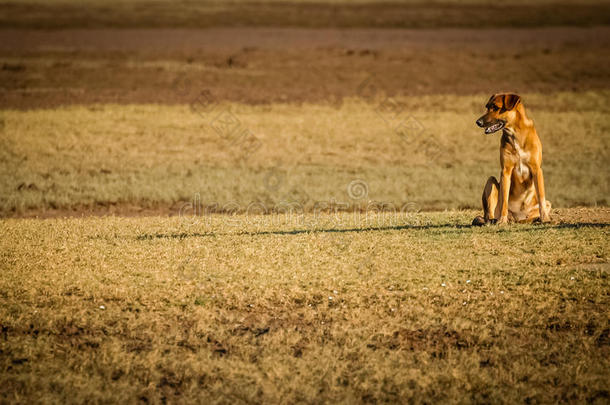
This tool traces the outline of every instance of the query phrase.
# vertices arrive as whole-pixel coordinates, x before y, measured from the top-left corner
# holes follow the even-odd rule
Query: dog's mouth
[[[504,128],[505,124],[505,122],[503,121],[499,121],[485,128],[485,134],[489,134],[494,133]]]

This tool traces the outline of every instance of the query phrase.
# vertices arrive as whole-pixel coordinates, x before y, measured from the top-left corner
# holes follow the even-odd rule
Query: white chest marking
[[[514,143],[518,161],[516,167],[517,172],[521,178],[529,176],[529,168],[527,164],[529,160],[530,154],[525,152],[518,144],[517,142]]]
[[[530,153],[523,150],[516,139],[513,131],[507,128],[506,131],[510,135],[512,144],[515,150],[516,160],[517,160],[515,169],[517,173],[522,179],[528,177],[530,173],[529,169],[528,164],[530,157]]]

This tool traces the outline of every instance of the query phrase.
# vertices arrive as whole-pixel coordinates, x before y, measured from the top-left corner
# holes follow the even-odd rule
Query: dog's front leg
[[[500,187],[501,197],[501,209],[500,211],[501,215],[497,225],[500,225],[508,223],[508,203],[510,190],[511,180],[511,176],[513,167],[503,167]]]
[[[535,166],[532,171],[533,172],[534,182],[536,192],[539,206],[540,220],[542,222],[549,222],[550,218],[546,210],[547,203],[546,203],[544,183],[543,175],[543,171],[541,167]]]

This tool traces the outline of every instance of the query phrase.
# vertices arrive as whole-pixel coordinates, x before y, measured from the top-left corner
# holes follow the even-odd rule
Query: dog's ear
[[[487,107],[491,106],[490,105],[496,97],[497,96],[496,94],[492,94],[488,101],[485,105]]]
[[[503,97],[503,109],[507,111],[514,109],[521,100],[521,98],[518,94],[508,93],[510,94],[505,94]]]

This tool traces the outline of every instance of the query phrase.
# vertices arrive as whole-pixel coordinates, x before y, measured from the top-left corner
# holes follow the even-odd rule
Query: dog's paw
[[[550,223],[551,221],[551,219],[549,215],[545,215],[544,217],[539,217],[535,219],[534,219],[533,223],[536,224],[543,224]]]
[[[504,216],[497,221],[497,225],[503,226],[508,224],[508,217]]]
[[[482,226],[486,224],[485,220],[482,216],[478,216],[474,218],[472,222],[472,226]]]

